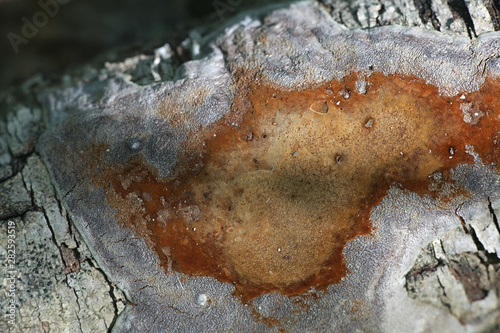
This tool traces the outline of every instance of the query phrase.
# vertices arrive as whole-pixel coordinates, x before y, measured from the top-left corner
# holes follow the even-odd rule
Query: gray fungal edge
[[[261,20],[255,19],[248,19],[226,30],[226,34],[218,38],[216,44],[227,53],[228,63],[235,67],[253,69],[262,68],[263,75],[269,82],[285,89],[299,89],[323,83],[334,79],[339,80],[353,72],[360,72],[366,75],[378,70],[386,75],[393,74],[414,75],[439,88],[444,95],[451,95],[478,90],[487,76],[500,76],[499,64],[500,50],[500,32],[484,33],[472,42],[469,38],[446,36],[435,31],[425,31],[419,28],[410,28],[399,26],[386,26],[363,30],[349,30],[334,21],[330,15],[319,7],[306,3],[297,3],[285,9],[278,10]]]

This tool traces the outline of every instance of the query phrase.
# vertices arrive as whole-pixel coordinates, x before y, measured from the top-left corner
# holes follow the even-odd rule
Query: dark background
[[[217,0],[218,10],[213,0],[142,0],[58,0],[69,3],[59,5],[59,10],[53,17],[49,17],[46,24],[40,27],[34,37],[28,39],[28,43],[18,44],[19,52],[16,54],[7,36],[11,32],[22,37],[23,17],[33,24],[33,16],[42,10],[38,0],[0,0],[0,89],[19,83],[38,72],[56,75],[66,69],[91,61],[98,61],[100,54],[107,53],[106,60],[112,60],[110,53],[123,56],[137,54],[146,49],[151,50],[168,42],[174,50],[187,36],[187,30],[202,24],[220,24],[247,8],[261,5],[267,1],[243,0]],[[47,3],[56,0],[40,0]]]

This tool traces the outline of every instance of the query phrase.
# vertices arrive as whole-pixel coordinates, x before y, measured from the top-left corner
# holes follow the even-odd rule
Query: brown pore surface
[[[249,86],[243,97],[247,102],[236,101],[234,105],[249,105],[241,110],[236,110],[213,126],[198,133],[186,144],[173,177],[161,180],[154,169],[146,165],[141,157],[134,158],[125,165],[110,167],[95,177],[94,184],[105,188],[110,207],[117,210],[120,223],[135,230],[158,254],[167,271],[174,270],[193,276],[212,276],[220,281],[234,283],[238,294],[245,300],[273,291],[291,295],[301,294],[313,287],[321,289],[338,282],[348,273],[341,254],[348,241],[371,232],[370,213],[372,208],[381,201],[389,187],[396,183],[420,195],[453,196],[453,192],[444,193],[431,175],[441,171],[446,182],[447,171],[461,163],[473,163],[473,157],[466,152],[466,145],[471,146],[484,162],[498,164],[498,139],[500,123],[499,81],[488,80],[480,91],[461,96],[445,97],[440,95],[437,88],[413,77],[375,73],[363,79],[368,83],[365,95],[355,91],[358,75],[352,74],[340,82],[334,81],[315,89],[284,92],[267,85]]]

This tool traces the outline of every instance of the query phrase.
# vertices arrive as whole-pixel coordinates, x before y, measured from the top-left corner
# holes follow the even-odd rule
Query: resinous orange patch
[[[447,171],[461,163],[473,163],[473,157],[465,151],[469,144],[485,163],[498,163],[498,146],[500,103],[498,96],[500,83],[490,80],[478,92],[452,97],[441,96],[436,88],[416,78],[394,75],[386,77],[378,72],[364,79],[367,83],[367,91],[363,94],[356,91],[357,74],[312,90],[283,92],[267,85],[247,85],[239,108],[211,127],[191,136],[171,178],[163,179],[138,156],[123,166],[114,166],[95,176],[95,184],[104,187],[110,207],[119,210],[116,216],[125,226],[135,229],[158,254],[167,271],[174,270],[190,275],[204,275],[235,284],[237,293],[247,300],[267,292],[276,291],[285,294],[302,294],[312,287],[323,289],[340,280],[348,272],[341,256],[345,245],[359,235],[371,233],[369,217],[372,208],[382,199],[389,187],[396,183],[419,194],[437,197],[454,196],[449,186],[444,194],[432,175],[440,171],[446,181]]]

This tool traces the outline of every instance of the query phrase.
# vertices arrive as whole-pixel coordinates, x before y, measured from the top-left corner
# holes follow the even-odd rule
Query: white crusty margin
[[[261,69],[264,79],[285,89],[298,89],[336,79],[338,80],[353,72],[361,72],[367,75],[376,71],[386,74],[414,75],[438,87],[443,94],[450,95],[478,90],[484,82],[487,75],[500,76],[500,32],[486,32],[473,41],[466,37],[447,36],[438,32],[399,26],[386,26],[363,30],[349,30],[336,22],[325,10],[309,3],[297,3],[286,9],[278,10],[261,19],[254,19],[254,23],[242,22],[226,30],[226,34],[219,39],[218,43],[228,56],[228,63],[250,69]]]

